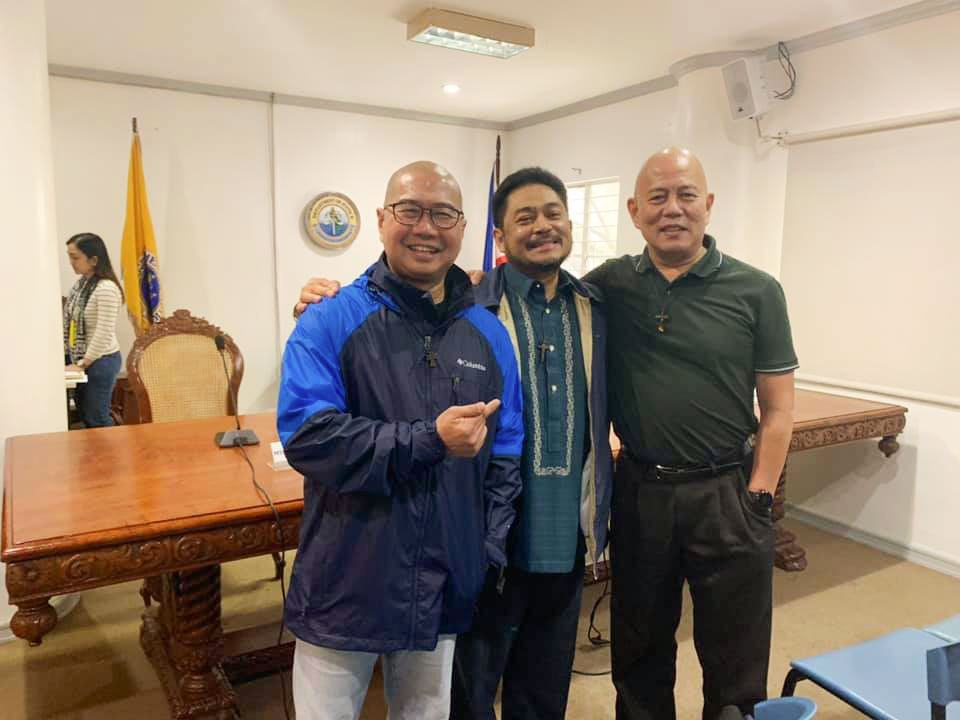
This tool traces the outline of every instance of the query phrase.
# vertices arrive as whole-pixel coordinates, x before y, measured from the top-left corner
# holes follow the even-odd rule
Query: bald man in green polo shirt
[[[782,288],[774,278],[721,252],[715,239],[705,232],[713,202],[700,161],[686,149],[668,148],[653,155],[640,170],[627,210],[648,244],[642,254],[609,261],[583,278],[603,290],[608,308],[608,378],[611,419],[624,445],[615,475],[611,528],[613,595],[611,607],[613,678],[617,691],[617,720],[674,720],[677,640],[684,581],[690,586],[694,615],[694,639],[703,672],[704,720],[714,720],[725,706],[735,705],[746,714],[765,696],[770,646],[773,554],[772,499],[791,439],[796,360]],[[759,423],[754,415],[754,389],[762,412]]]

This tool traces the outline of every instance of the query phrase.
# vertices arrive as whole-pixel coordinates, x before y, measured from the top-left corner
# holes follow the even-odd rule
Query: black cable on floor
[[[596,626],[595,622],[596,614],[601,603],[606,597],[610,595],[610,582],[609,565],[606,556],[606,551],[604,551],[603,558],[608,570],[601,594],[594,603],[590,613],[590,617],[587,635],[588,639],[593,646],[602,646],[609,645],[610,640],[604,638],[601,632]],[[584,671],[573,669],[572,673],[584,676],[601,676],[611,674],[612,670],[593,672]]]
[[[285,627],[284,609],[286,601],[285,580],[285,549],[286,543],[279,514],[268,492],[257,481],[255,468],[243,446],[238,444],[234,446],[239,449],[251,470],[253,485],[263,501],[271,508],[277,528],[280,544],[280,561],[279,574],[282,603],[281,608],[281,621],[277,641],[278,648],[282,643],[282,638]],[[284,712],[286,720],[290,720],[290,714],[288,704],[286,687],[283,670],[280,670],[279,675]]]
[[[595,617],[600,604],[610,593],[609,587],[610,581],[609,574],[605,581],[602,592],[595,602],[590,614],[590,620],[587,633],[588,639],[594,646],[602,646],[610,644],[610,640],[603,638],[601,631],[595,626]]]

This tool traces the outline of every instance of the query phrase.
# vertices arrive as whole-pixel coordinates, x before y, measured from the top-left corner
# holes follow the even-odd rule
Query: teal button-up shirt
[[[549,303],[542,284],[508,265],[505,269],[506,292],[515,324],[519,347],[524,408],[525,443],[522,464],[523,495],[510,550],[510,564],[529,572],[552,573],[570,572],[574,565],[578,537],[583,461],[589,449],[587,388],[580,335],[572,285],[566,272],[561,270],[557,292]]]

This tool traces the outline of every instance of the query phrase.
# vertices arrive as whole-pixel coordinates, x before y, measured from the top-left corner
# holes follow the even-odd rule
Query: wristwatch
[[[748,490],[748,493],[752,502],[759,507],[767,511],[772,510],[773,500],[773,495],[769,492],[765,490],[757,491],[752,491]]]

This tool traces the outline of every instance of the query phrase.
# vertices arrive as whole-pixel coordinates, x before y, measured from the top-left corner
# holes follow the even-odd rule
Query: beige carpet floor
[[[862,641],[899,627],[920,627],[960,612],[960,581],[788,519],[786,526],[796,531],[808,553],[809,569],[800,573],[774,572],[775,611],[769,691],[778,695],[791,658],[807,656]],[[139,647],[138,630],[142,607],[137,582],[85,592],[77,608],[35,649],[20,641],[0,645],[0,718],[6,720],[53,718],[59,720],[144,719],[169,717],[166,702],[152,668]],[[264,557],[225,565],[223,571],[223,617],[226,631],[268,624],[279,619],[279,585],[267,580],[272,574],[272,560]],[[700,676],[691,636],[691,612],[687,601],[678,634],[679,648],[677,695],[679,719],[700,718]],[[613,692],[609,676],[590,677],[574,675],[567,717],[571,720],[604,720],[613,717]],[[279,679],[272,676],[237,687],[243,718],[251,720],[283,718]],[[602,588],[599,584],[585,589],[576,669],[594,672],[610,669],[608,648],[594,648],[586,639],[587,617]],[[819,703],[818,718],[825,720],[862,717],[812,685],[802,683],[797,690]],[[380,680],[375,676],[364,711],[364,720],[380,720],[385,717]],[[597,615],[597,625],[606,636],[609,628],[608,603],[604,600]]]

